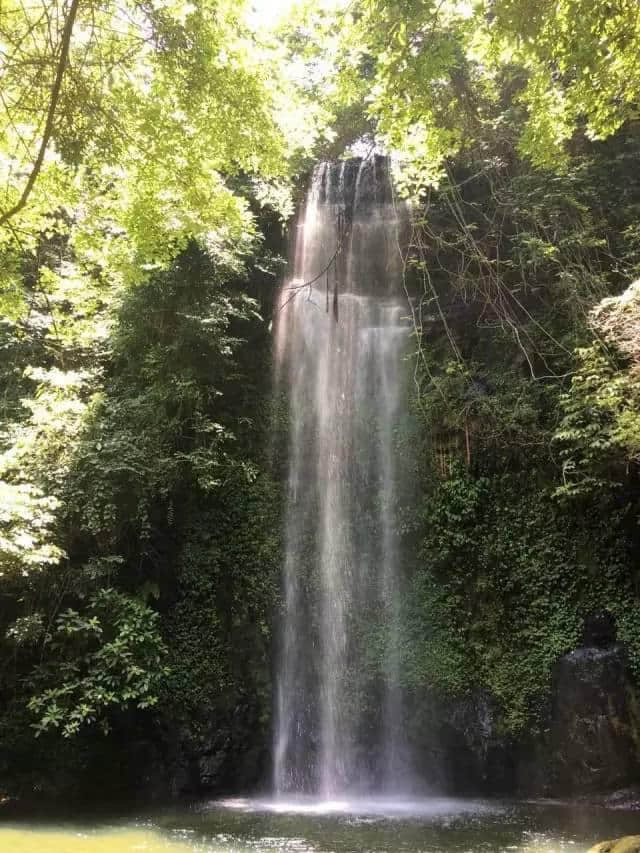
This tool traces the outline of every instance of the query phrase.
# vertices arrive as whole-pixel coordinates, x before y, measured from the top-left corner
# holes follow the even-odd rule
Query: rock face
[[[552,787],[559,793],[568,794],[610,790],[637,780],[640,769],[640,707],[636,690],[629,675],[626,653],[623,647],[615,643],[615,627],[605,615],[597,615],[588,620],[585,626],[585,638],[593,644],[577,649],[559,659],[554,670],[550,716],[549,753]]]
[[[457,699],[434,696],[426,692],[413,697],[413,705],[408,709],[407,730],[416,770],[427,791],[432,791],[471,796],[479,792],[498,795],[514,793],[513,743],[499,732],[495,705],[487,694],[478,691]]]
[[[585,621],[581,647],[560,658],[554,667],[549,701],[538,733],[515,741],[501,730],[499,709],[489,696],[477,692],[453,701],[426,695],[417,697],[408,724],[418,769],[431,789],[460,794],[514,794],[537,796],[565,796],[603,794],[640,782],[640,696],[629,671],[625,648],[616,642],[615,622],[610,613],[592,613]]]
[[[486,694],[478,692],[470,695],[467,699],[453,703],[440,733],[447,756],[451,787],[456,792],[467,794],[480,790],[493,794],[502,794],[512,789],[513,779],[513,745],[497,732],[496,720],[497,716],[494,704]]]
[[[611,841],[602,842],[592,847],[588,853],[640,853],[640,836],[628,836],[626,837]]]
[[[610,648],[615,645],[617,637],[617,631],[613,615],[607,611],[596,611],[591,613],[585,618],[583,630],[582,647]]]

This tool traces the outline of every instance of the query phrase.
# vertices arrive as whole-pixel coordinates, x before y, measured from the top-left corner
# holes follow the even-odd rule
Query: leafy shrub
[[[70,608],[58,615],[53,631],[44,646],[48,661],[38,666],[28,678],[29,689],[35,693],[29,701],[29,708],[39,718],[34,726],[37,735],[50,730],[60,730],[66,738],[76,734],[82,726],[98,722],[106,733],[109,729],[109,713],[132,706],[142,709],[156,705],[159,690],[167,673],[164,661],[167,651],[158,629],[158,615],[140,601],[111,589],[103,589],[92,597],[84,614]]]

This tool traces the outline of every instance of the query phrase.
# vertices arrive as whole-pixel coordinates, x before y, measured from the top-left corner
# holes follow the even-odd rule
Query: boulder
[[[606,613],[592,615],[585,623],[584,640],[590,644],[577,649],[559,659],[554,670],[553,677],[549,740],[551,783],[555,793],[566,795],[612,790],[637,782],[640,768],[640,703],[634,683],[629,671],[626,652],[623,646],[616,643],[614,622]]]
[[[629,836],[614,840],[602,842],[592,847],[587,853],[640,853],[640,836]]]

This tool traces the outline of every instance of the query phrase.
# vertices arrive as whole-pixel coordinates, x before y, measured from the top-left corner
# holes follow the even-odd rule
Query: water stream
[[[394,199],[387,159],[376,157],[318,165],[297,228],[292,277],[283,283],[276,321],[276,386],[287,401],[290,422],[284,577],[284,612],[278,670],[275,745],[275,788],[278,793],[313,792],[325,799],[353,790],[397,791],[407,787],[411,768],[402,738],[402,711],[396,629],[399,619],[401,577],[392,520],[397,476],[394,437],[404,400],[408,330],[402,287],[402,244],[408,216],[405,206]],[[384,674],[379,684],[366,683],[362,673],[368,653],[367,645],[377,628]],[[364,714],[373,704],[378,706],[377,715]]]

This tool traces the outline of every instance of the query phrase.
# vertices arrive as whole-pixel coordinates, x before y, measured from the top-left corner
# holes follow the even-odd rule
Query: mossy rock
[[[614,840],[599,843],[590,849],[588,853],[640,853],[640,834],[633,836],[629,836]]]

